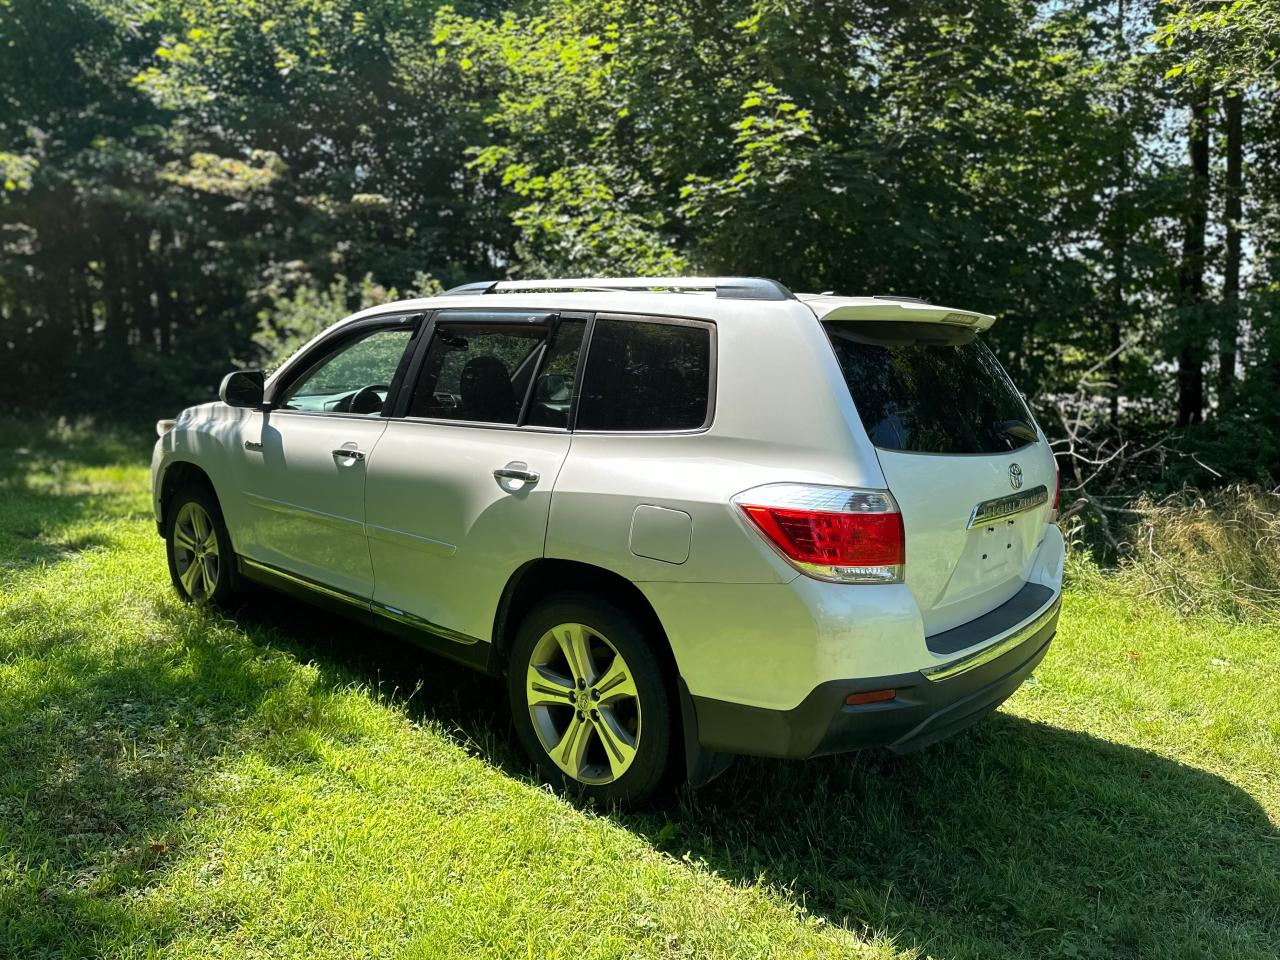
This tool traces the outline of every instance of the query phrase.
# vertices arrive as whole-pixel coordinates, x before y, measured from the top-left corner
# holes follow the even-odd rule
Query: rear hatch
[[[1021,395],[977,333],[992,322],[988,317],[913,304],[895,312],[880,303],[839,307],[819,313],[861,420],[875,448],[888,486],[901,509],[906,540],[905,578],[921,610],[928,636],[974,619],[1005,602],[1022,588],[1045,532],[1056,487],[1054,460]]]

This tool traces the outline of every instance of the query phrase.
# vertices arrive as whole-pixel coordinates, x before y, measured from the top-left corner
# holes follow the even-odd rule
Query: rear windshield
[[[825,324],[857,411],[873,444],[882,449],[943,454],[980,454],[1015,450],[1037,440],[1036,428],[1026,405],[990,350],[971,331],[934,324],[865,322],[852,321]]]

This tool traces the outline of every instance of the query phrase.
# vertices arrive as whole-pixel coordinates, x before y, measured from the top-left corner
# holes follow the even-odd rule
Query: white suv
[[[547,776],[603,799],[637,802],[675,773],[699,785],[723,769],[733,753],[796,758],[873,746],[913,750],[967,727],[1007,698],[1044,656],[1057,622],[1065,546],[1056,526],[1057,472],[1050,448],[1016,388],[978,336],[994,318],[905,298],[795,295],[774,281],[742,278],[636,278],[478,283],[436,297],[373,307],[333,325],[266,380],[255,370],[229,374],[216,401],[162,422],[153,461],[154,508],[176,588],[186,598],[225,603],[251,580],[325,604],[479,669],[506,676],[518,736]]]

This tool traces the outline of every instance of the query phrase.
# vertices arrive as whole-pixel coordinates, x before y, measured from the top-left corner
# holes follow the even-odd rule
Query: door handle
[[[332,451],[332,455],[336,458],[350,459],[356,461],[362,461],[366,458],[364,452],[354,448],[337,448]]]
[[[244,440],[244,449],[248,451],[257,452],[261,452],[263,449],[263,443],[249,440]]]
[[[537,483],[540,477],[538,473],[529,470],[524,462],[518,461],[511,461],[503,467],[493,470],[493,476],[500,481],[507,480],[518,481],[531,486]]]

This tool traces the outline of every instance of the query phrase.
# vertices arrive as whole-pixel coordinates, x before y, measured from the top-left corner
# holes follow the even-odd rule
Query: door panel
[[[387,419],[299,414],[277,411],[258,418],[256,428],[246,424],[245,439],[261,444],[261,450],[244,450],[245,463],[241,486],[248,522],[242,540],[245,555],[363,598],[373,595],[373,572],[364,530],[365,487],[369,458],[387,426]],[[364,455],[364,459],[333,452],[341,450]]]
[[[416,314],[373,319],[338,330],[329,338],[298,357],[271,388],[272,409],[246,423],[237,453],[241,462],[239,488],[245,522],[240,547],[248,558],[272,565],[367,601],[373,594],[373,573],[364,526],[367,461],[389,422],[382,414],[407,366],[409,348],[420,319]]]
[[[571,442],[568,433],[527,429],[502,429],[407,420],[391,421],[369,461],[366,516],[375,580],[374,602],[460,638],[490,640],[498,600],[510,575],[524,563],[542,556],[552,489]],[[495,477],[494,470],[508,469],[539,475],[535,483]]]
[[[498,600],[510,575],[524,563],[543,556],[552,488],[571,444],[566,425],[588,317],[578,314],[475,308],[438,311],[432,318],[429,338],[416,361],[405,409],[408,419],[393,419],[369,462],[366,527],[375,576],[374,604],[385,613],[465,643],[490,639]]]

